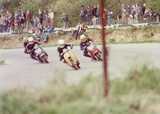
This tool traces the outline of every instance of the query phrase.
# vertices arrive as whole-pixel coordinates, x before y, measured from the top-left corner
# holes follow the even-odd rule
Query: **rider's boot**
[[[91,55],[89,55],[88,51],[84,51],[83,55],[87,57],[91,58]]]

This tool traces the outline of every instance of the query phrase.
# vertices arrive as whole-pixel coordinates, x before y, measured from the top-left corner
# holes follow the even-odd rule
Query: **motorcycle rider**
[[[25,49],[28,43],[28,38],[26,36],[24,39],[24,45],[23,43],[24,47]]]
[[[88,48],[93,42],[94,41],[87,36],[83,34],[83,35],[80,36],[80,49],[83,51],[83,55],[87,57],[91,57],[90,53],[88,52]]]
[[[25,51],[23,52],[28,53],[29,53],[28,44],[31,40],[32,42],[32,38],[30,37],[25,37],[24,40],[24,45]]]
[[[62,40],[58,40],[58,46],[57,50],[59,54],[60,60],[61,62],[63,60],[65,63],[64,59],[63,54],[64,56],[64,49],[72,49],[73,45],[65,43],[65,41],[61,39]]]
[[[37,60],[37,57],[40,57],[38,55],[42,52],[42,48],[40,48],[41,43],[42,44],[38,39],[34,39],[33,37],[29,37],[26,44],[25,48],[25,52],[30,54],[31,58]]]
[[[29,37],[26,43],[25,44],[26,46],[25,47],[27,51],[32,51],[35,47],[40,45],[42,43],[38,40],[36,40],[32,37]]]

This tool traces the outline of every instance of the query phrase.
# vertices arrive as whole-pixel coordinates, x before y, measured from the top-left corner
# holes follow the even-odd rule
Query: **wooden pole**
[[[103,54],[103,71],[104,85],[104,96],[107,97],[109,93],[109,85],[108,70],[108,48],[106,46],[106,38],[105,40],[106,34],[105,25],[107,24],[106,21],[107,23],[106,13],[104,9],[104,0],[99,0],[100,4],[100,15],[101,29],[102,27],[101,32],[102,40]]]

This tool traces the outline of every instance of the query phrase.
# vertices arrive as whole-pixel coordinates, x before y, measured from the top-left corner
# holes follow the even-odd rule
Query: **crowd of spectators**
[[[108,25],[115,24],[130,24],[141,23],[158,22],[156,23],[160,22],[160,12],[156,12],[153,10],[147,7],[145,3],[143,4],[134,4],[130,5],[124,4],[121,5],[121,8],[118,13],[113,11],[109,9],[105,9],[106,14],[106,18]],[[99,24],[99,7],[95,5],[93,6],[83,6],[82,4],[80,12],[80,17],[81,21],[87,23],[85,24],[92,25]]]
[[[1,8],[0,11],[0,33],[5,32],[16,33],[31,32],[36,34],[40,34],[53,32],[54,28],[54,21],[53,23],[54,17],[54,12],[51,10],[43,10],[43,11],[39,9],[39,11],[32,13],[31,11],[27,10],[27,11],[20,9],[14,12]],[[122,4],[120,9],[118,13],[113,11],[109,9],[105,9],[106,18],[107,22],[108,25],[117,24],[128,24],[143,23],[156,22],[160,22],[160,12],[156,12],[153,10],[147,7],[148,6],[144,3],[145,4],[131,4],[133,5]],[[99,6],[97,5],[90,5],[86,6],[82,5],[80,10],[79,17],[80,15],[80,20],[88,25],[96,25],[100,23],[99,19],[100,15],[99,10]],[[70,22],[69,17],[65,12],[62,16],[63,28],[68,28]]]
[[[157,22],[159,22],[160,14],[159,14],[160,12],[156,12],[153,10],[147,7],[146,4],[138,4],[128,5],[122,4],[121,7],[121,14],[118,19],[120,19],[123,24],[141,23]]]
[[[98,6],[94,5],[95,6],[91,6],[91,5],[86,7],[82,5],[81,7],[80,14],[80,18],[82,22],[84,22],[89,25],[92,25],[93,23],[97,23],[97,19],[99,16],[99,10]]]
[[[36,34],[40,34],[46,32],[52,32],[54,28],[53,23],[54,13],[51,11],[44,10],[44,11],[39,10],[36,14],[34,14],[30,11],[29,10],[25,11],[20,9],[16,10],[18,11],[12,12],[5,9],[1,9],[0,12],[0,31],[1,33],[4,32],[18,33],[27,32],[31,32]]]

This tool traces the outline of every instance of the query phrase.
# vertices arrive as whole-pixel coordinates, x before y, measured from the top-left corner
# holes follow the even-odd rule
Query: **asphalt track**
[[[84,77],[91,74],[97,76],[102,76],[102,62],[98,62],[92,61],[89,58],[83,57],[79,47],[74,47],[73,51],[76,53],[79,58],[81,65],[81,69],[78,71],[76,71],[59,61],[59,58],[56,49],[56,47],[47,47],[49,48],[45,48],[46,52],[49,54],[49,58],[50,64],[40,64],[36,61],[32,60],[29,56],[23,53],[23,49],[8,49],[4,50],[0,49],[0,58],[5,60],[7,64],[3,65],[0,65],[0,91],[12,89],[17,88],[37,88],[42,87],[50,80],[61,75],[63,75],[69,83],[75,83]],[[156,43],[147,43],[143,44],[121,44],[109,45],[109,71],[110,79],[117,79],[125,77],[128,73],[130,69],[134,67],[138,67],[143,64],[146,64],[150,66],[150,67],[154,66],[155,67],[160,67],[160,44]]]

